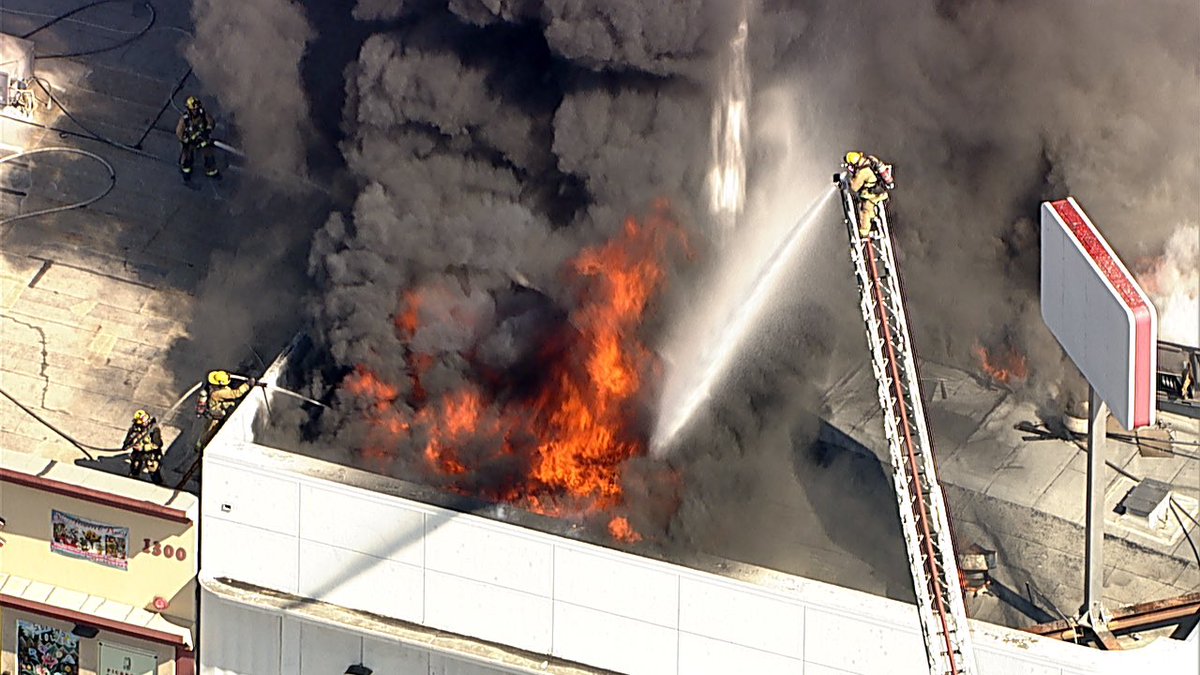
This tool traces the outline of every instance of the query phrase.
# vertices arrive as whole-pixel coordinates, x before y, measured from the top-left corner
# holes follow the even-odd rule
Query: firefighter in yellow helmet
[[[221,370],[215,370],[208,373],[205,385],[201,391],[197,404],[197,415],[209,419],[205,430],[194,446],[198,452],[210,441],[223,421],[238,403],[258,382],[253,378],[248,378],[236,387],[231,384],[232,378],[228,372]]]
[[[860,236],[865,237],[869,235],[872,228],[878,224],[880,211],[894,186],[891,166],[884,163],[876,157],[852,150],[845,155],[844,162],[850,175],[850,188],[856,196],[859,202],[858,223]]]
[[[211,134],[215,126],[215,119],[206,112],[200,100],[194,96],[189,96],[186,101],[186,107],[177,124],[176,135],[181,144],[179,164],[184,180],[189,182],[193,169],[195,156],[198,151],[203,157],[205,175],[215,178],[219,176],[213,149]]]
[[[137,410],[133,416],[131,424],[121,448],[130,452],[130,465],[129,476],[138,477],[144,472],[149,473],[152,481],[160,486],[163,482],[161,468],[163,445],[162,437],[156,419],[143,410]]]

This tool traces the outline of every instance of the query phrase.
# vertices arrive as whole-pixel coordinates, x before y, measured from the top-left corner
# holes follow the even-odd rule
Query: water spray
[[[717,95],[713,103],[711,134],[712,162],[708,178],[710,198],[710,208],[719,228],[716,239],[720,240],[735,229],[746,200],[746,154],[745,144],[749,131],[750,77],[746,51],[749,30],[746,3],[742,2],[741,16],[736,32],[721,57],[721,69]]]
[[[312,398],[303,395],[297,392],[289,390],[279,386],[272,382],[258,381],[257,385],[265,389],[280,393],[302,401],[306,403],[324,408],[328,408],[329,406]],[[252,379],[248,376],[230,373],[230,378],[245,381]]]
[[[692,419],[702,403],[709,399],[714,385],[727,368],[769,298],[800,249],[811,224],[822,212],[837,190],[831,185],[813,203],[787,233],[779,248],[767,259],[750,285],[745,299],[733,309],[722,324],[716,339],[712,340],[701,355],[697,366],[687,377],[670,379],[664,395],[656,428],[651,440],[650,449],[653,456],[660,457],[665,454],[678,435]]]

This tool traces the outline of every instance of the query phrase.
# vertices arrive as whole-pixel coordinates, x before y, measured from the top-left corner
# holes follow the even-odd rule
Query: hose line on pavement
[[[155,7],[150,2],[146,1],[142,3],[149,11],[149,20],[140,30],[129,32],[127,37],[113,44],[104,47],[88,50],[41,55],[35,54],[34,58],[40,60],[67,58],[92,55],[114,50],[132,43],[147,33],[155,23],[157,17]],[[59,15],[20,36],[22,40],[27,39],[39,32],[46,29],[83,11],[97,6],[125,0],[98,0]]]
[[[108,185],[99,193],[87,199],[75,203],[18,214],[0,220],[0,226],[23,219],[85,207],[100,200],[109,194],[116,185],[116,173],[112,165],[102,157],[94,153],[80,149],[62,146],[53,147],[39,148],[24,151],[0,158],[0,165],[22,158],[45,153],[58,152],[81,155],[100,162],[107,170],[109,174]]]
[[[104,447],[87,444],[80,441],[58,427],[21,402],[2,388],[0,388],[0,396],[6,398],[24,412],[53,432],[77,448],[90,460],[96,459],[89,451],[101,453],[115,453],[124,451],[126,447]],[[180,397],[163,415],[164,420],[173,418],[179,407],[203,386],[203,381],[198,381],[183,393]],[[304,402],[324,408],[328,406],[316,400],[277,386],[273,384],[264,383],[264,389],[270,389],[298,399]],[[230,374],[231,378],[249,381],[250,377],[237,374]],[[159,424],[157,417],[154,423],[147,428],[146,433]]]
[[[35,411],[22,403],[2,388],[0,388],[0,396],[6,398],[23,411],[47,428],[77,448],[90,460],[96,459],[88,451],[103,453],[115,453],[124,451],[126,447],[102,447],[88,444],[81,442],[41,416]],[[191,387],[168,409],[162,418],[169,419],[174,415],[178,408],[202,386],[203,382],[197,382]],[[159,424],[155,417],[154,423],[147,427],[146,433]]]

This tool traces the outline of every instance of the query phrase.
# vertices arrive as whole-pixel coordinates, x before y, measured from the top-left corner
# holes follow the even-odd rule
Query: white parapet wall
[[[257,391],[239,406],[205,451],[201,501],[202,579],[228,579],[383,617],[607,670],[648,675],[728,675],[732,673],[828,675],[928,675],[916,606],[825,583],[732,563],[721,574],[654,559],[415,500],[400,481],[255,443],[254,423],[269,413]],[[983,675],[1062,675],[1200,672],[1200,630],[1185,641],[1162,639],[1128,652],[1103,652],[987,623],[971,621],[978,668]],[[295,656],[281,640],[275,646],[279,668],[261,672],[236,668],[205,668],[205,663],[244,657],[237,645],[249,638],[239,621],[208,621],[203,615],[202,675],[306,675],[323,671],[287,666]],[[322,625],[365,650],[371,632],[363,621],[323,619]],[[411,672],[449,674],[453,654],[444,649]],[[277,616],[285,633],[296,612],[286,605],[256,609]],[[290,346],[263,378],[273,383],[286,361]],[[236,615],[238,605],[209,598],[206,605]],[[479,651],[463,647],[464,661],[479,661]],[[290,399],[271,396],[276,410]],[[486,668],[461,672],[511,672]]]
[[[630,674],[681,675],[764,673],[926,675],[926,663],[915,606],[815,581],[764,572],[764,584],[726,577],[432,505],[357,485],[376,485],[391,480],[255,444],[248,426],[253,405],[244,405],[206,451],[202,494],[203,578],[226,578],[583,664]],[[1186,642],[1161,639],[1133,652],[1105,653],[994,625],[972,622],[979,671],[987,675],[1082,675],[1086,673],[1198,672],[1196,637]],[[220,644],[221,625],[209,624],[204,633]]]

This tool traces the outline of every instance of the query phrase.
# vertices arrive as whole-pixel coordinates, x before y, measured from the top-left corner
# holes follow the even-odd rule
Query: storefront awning
[[[68,622],[87,624],[104,630],[189,649],[193,647],[192,630],[169,622],[160,615],[141,608],[113,601],[104,597],[11,575],[0,573],[0,605],[40,614]]]

